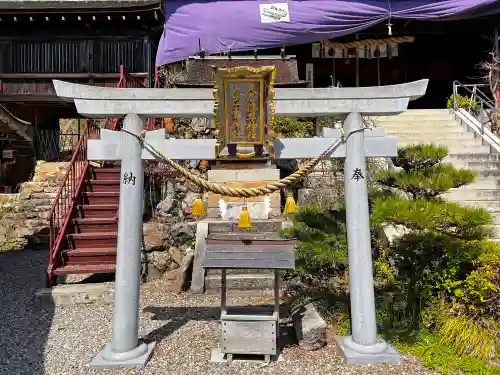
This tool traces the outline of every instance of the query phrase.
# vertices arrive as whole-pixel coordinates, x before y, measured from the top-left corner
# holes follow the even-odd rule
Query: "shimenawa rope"
[[[340,129],[343,135],[337,139],[334,143],[318,156],[313,159],[297,171],[286,177],[275,182],[272,182],[266,185],[255,188],[232,188],[223,186],[218,184],[212,183],[192,173],[186,168],[167,157],[161,152],[154,148],[144,137],[146,131],[142,132],[138,135],[124,129],[121,131],[136,137],[148,148],[151,153],[156,154],[158,158],[173,168],[183,176],[193,183],[204,190],[225,196],[236,197],[254,197],[267,195],[286,187],[290,186],[299,181],[306,175],[329,153],[334,150],[345,140],[352,134],[356,132],[362,131],[366,128],[358,128],[346,134]]]

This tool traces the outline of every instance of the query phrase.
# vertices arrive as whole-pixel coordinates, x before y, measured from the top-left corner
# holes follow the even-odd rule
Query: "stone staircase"
[[[445,161],[451,163],[459,168],[467,168],[478,172],[479,176],[475,182],[460,188],[453,189],[442,195],[445,199],[450,200],[466,205],[484,208],[491,212],[493,216],[495,232],[493,240],[500,243],[500,154],[493,152],[488,144],[483,144],[482,139],[464,125],[454,119],[454,115],[448,109],[435,109],[431,110],[410,110],[397,116],[380,117],[374,118],[376,126],[383,126],[387,135],[393,135],[398,137],[398,147],[421,143],[433,143],[437,145],[448,147],[449,156]]]

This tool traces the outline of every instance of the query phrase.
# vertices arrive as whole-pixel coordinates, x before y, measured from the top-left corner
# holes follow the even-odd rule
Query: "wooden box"
[[[252,308],[244,307],[230,307],[221,314],[222,329],[221,336],[221,340],[222,352],[228,354],[265,355],[269,355],[273,356],[277,354],[278,314],[274,311],[272,307],[261,306]]]

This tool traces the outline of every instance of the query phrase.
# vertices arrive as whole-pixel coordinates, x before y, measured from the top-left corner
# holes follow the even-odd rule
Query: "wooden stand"
[[[206,256],[203,262],[203,268],[221,269],[221,351],[225,356],[227,361],[231,362],[234,355],[263,355],[265,362],[269,362],[272,356],[278,356],[279,320],[279,287],[280,283],[279,270],[286,269],[293,269],[295,265],[294,241],[276,238],[265,238],[257,233],[219,233],[208,236]],[[232,307],[227,306],[227,269],[267,269],[274,270],[274,306]]]

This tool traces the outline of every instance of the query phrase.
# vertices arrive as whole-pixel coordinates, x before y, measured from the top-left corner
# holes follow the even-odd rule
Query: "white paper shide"
[[[259,4],[260,10],[260,15],[261,23],[291,22],[290,21],[289,9],[287,3],[275,3],[271,4]]]

